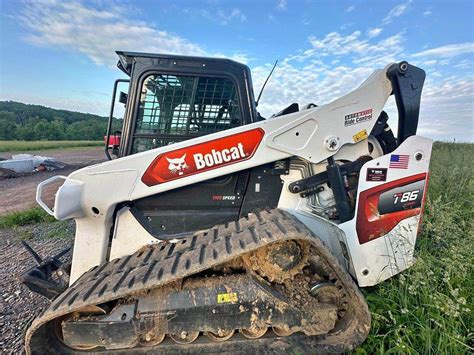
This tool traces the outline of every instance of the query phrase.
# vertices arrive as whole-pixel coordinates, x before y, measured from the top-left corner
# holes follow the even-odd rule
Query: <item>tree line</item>
[[[0,101],[0,140],[25,140],[29,141],[36,140],[102,140],[106,132],[107,122],[107,118],[101,116],[90,114],[64,110],[55,109],[38,105],[30,105],[12,101]],[[121,126],[117,119],[114,119],[114,127]]]

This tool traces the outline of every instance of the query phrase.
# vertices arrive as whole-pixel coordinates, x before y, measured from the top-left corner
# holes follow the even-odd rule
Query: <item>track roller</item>
[[[199,331],[195,331],[189,332],[184,331],[179,334],[170,334],[170,336],[176,343],[183,344],[189,344],[193,342],[197,339],[199,335]]]
[[[268,329],[267,327],[257,327],[257,326],[252,328],[246,329],[240,329],[240,333],[245,337],[249,339],[257,339],[265,335]]]
[[[211,332],[207,332],[206,335],[212,340],[216,342],[221,342],[225,341],[229,339],[233,336],[234,332],[234,330],[219,330],[218,333]]]
[[[284,337],[292,335],[294,332],[289,329],[285,329],[280,327],[272,327],[273,332],[278,336],[280,337]]]
[[[157,334],[148,333],[142,337],[139,342],[140,345],[147,347],[159,345],[165,338],[167,334],[161,334],[157,335]]]

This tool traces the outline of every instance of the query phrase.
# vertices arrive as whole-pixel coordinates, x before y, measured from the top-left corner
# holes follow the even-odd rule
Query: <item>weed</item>
[[[0,228],[12,228],[36,223],[45,222],[52,222],[56,220],[53,217],[48,215],[45,211],[38,207],[22,211],[14,212],[4,216],[0,216]]]

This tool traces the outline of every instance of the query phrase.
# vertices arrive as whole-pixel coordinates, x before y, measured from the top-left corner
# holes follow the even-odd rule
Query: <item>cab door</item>
[[[212,133],[223,131],[243,124],[241,102],[236,84],[230,77],[220,76],[204,76],[184,74],[151,73],[143,78],[140,87],[138,108],[131,139],[130,154],[133,154]],[[238,218],[249,175],[249,171],[243,171],[141,199],[133,203],[132,213],[154,234],[177,233],[210,227],[216,224]],[[180,162],[178,158],[170,162],[170,167],[179,166]]]

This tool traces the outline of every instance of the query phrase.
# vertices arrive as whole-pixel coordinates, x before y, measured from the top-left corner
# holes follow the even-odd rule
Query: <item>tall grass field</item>
[[[83,147],[92,147],[104,145],[104,142],[100,141],[0,141],[0,152],[19,152],[35,150],[58,149],[62,148]]]
[[[474,306],[473,302],[474,284],[474,248],[473,215],[474,183],[473,178],[474,156],[474,144],[460,144],[435,142],[430,168],[430,179],[428,187],[428,195],[421,232],[418,237],[416,251],[416,262],[414,266],[398,276],[388,280],[375,287],[363,290],[372,314],[372,328],[368,339],[355,353],[360,354],[463,354],[474,352]]]

